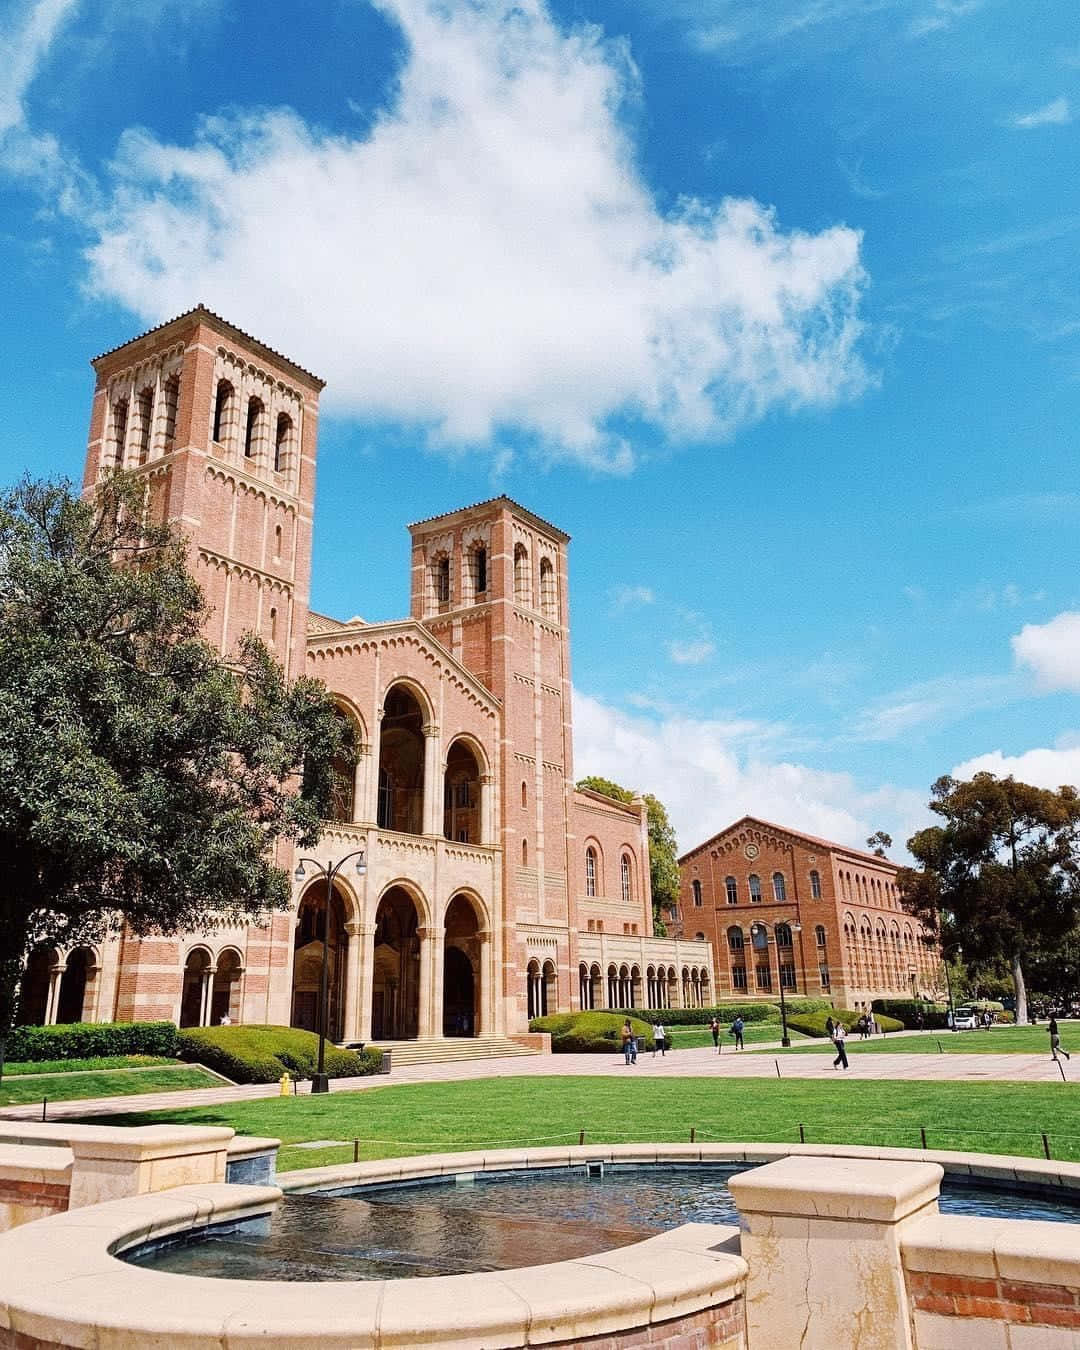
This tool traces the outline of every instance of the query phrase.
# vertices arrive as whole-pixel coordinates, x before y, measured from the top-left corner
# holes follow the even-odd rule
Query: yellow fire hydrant
[[[288,1072],[283,1072],[279,1080],[279,1095],[285,1097],[289,1096],[291,1091],[291,1078]]]

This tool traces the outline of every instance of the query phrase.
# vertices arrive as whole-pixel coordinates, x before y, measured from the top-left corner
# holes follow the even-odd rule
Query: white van
[[[978,1029],[978,1011],[973,1007],[964,1005],[958,1008],[955,1013],[954,1024],[956,1030]]]

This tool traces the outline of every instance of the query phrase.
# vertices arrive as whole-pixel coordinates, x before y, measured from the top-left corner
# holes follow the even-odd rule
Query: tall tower
[[[158,520],[174,520],[188,539],[190,569],[202,586],[210,606],[206,637],[227,654],[245,629],[259,632],[293,679],[303,672],[309,596],[318,399],[324,382],[273,350],[200,306],[94,359],[96,379],[83,490],[90,490],[106,468],[121,466],[148,480],[152,513]]]
[[[563,988],[569,988],[573,769],[567,558],[568,535],[504,496],[412,525],[412,613],[499,698],[503,706],[499,790],[505,926],[503,958],[504,996],[516,1005],[520,1024],[527,1018],[525,972],[530,958],[555,961]]]

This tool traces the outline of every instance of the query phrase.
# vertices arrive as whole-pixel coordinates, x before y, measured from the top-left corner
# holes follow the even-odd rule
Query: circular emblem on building
[[[746,844],[744,850],[744,855],[748,860],[753,861],[759,856],[759,846],[755,843],[751,842]]]
[[[816,855],[810,854],[807,859],[810,864],[814,864],[818,861]]]

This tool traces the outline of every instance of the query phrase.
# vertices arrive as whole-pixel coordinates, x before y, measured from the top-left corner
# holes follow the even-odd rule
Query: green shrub
[[[907,1029],[916,1029],[920,1027],[927,1030],[943,1029],[947,1027],[947,1004],[931,1003],[921,1000],[896,998],[898,999],[875,999],[871,1004],[876,1016],[879,1012],[899,1020]]]
[[[673,1026],[707,1026],[715,1015],[721,1022],[729,1024],[739,1014],[745,1022],[759,1022],[779,1020],[779,1006],[766,1003],[732,1003],[705,1008],[631,1009],[611,1010],[621,1018],[629,1016],[662,1023],[667,1028]]]
[[[831,1015],[834,1022],[840,1021],[849,1032],[855,1025],[862,1014],[851,1010],[841,1009],[828,1012],[821,1010],[805,1014],[796,1014],[787,1018],[789,1028],[813,1037],[827,1037],[826,1020]],[[879,1030],[886,1032],[898,1031],[903,1029],[902,1023],[888,1016],[874,1014]]]
[[[833,1010],[833,1004],[831,999],[824,997],[808,997],[794,996],[785,999],[787,1009],[791,1012],[803,1014],[819,1011],[829,1012]]]
[[[620,1051],[622,1047],[621,1031],[627,1014],[615,1011],[593,1011],[569,1014],[559,1014],[532,1019],[529,1024],[530,1031],[550,1032],[552,1053],[611,1053]],[[631,1026],[641,1051],[653,1050],[652,1024],[642,1020],[639,1016],[630,1016]],[[668,1032],[668,1022],[662,1017],[658,1017]],[[667,1043],[671,1049],[672,1037],[668,1034]]]
[[[178,1032],[172,1022],[137,1022],[133,1023],[74,1023],[45,1026],[19,1026],[12,1029],[7,1038],[6,1058],[19,1062],[34,1062],[50,1060],[87,1059],[135,1055],[174,1057],[177,1052]]]
[[[190,1062],[198,1062],[238,1083],[267,1083],[277,1081],[285,1071],[295,1078],[311,1078],[317,1069],[319,1037],[314,1033],[291,1027],[242,1025],[185,1029],[178,1034],[179,1057]],[[363,1076],[377,1072],[382,1060],[381,1051],[373,1047],[360,1054],[327,1044],[325,1053],[325,1072],[332,1077]]]

